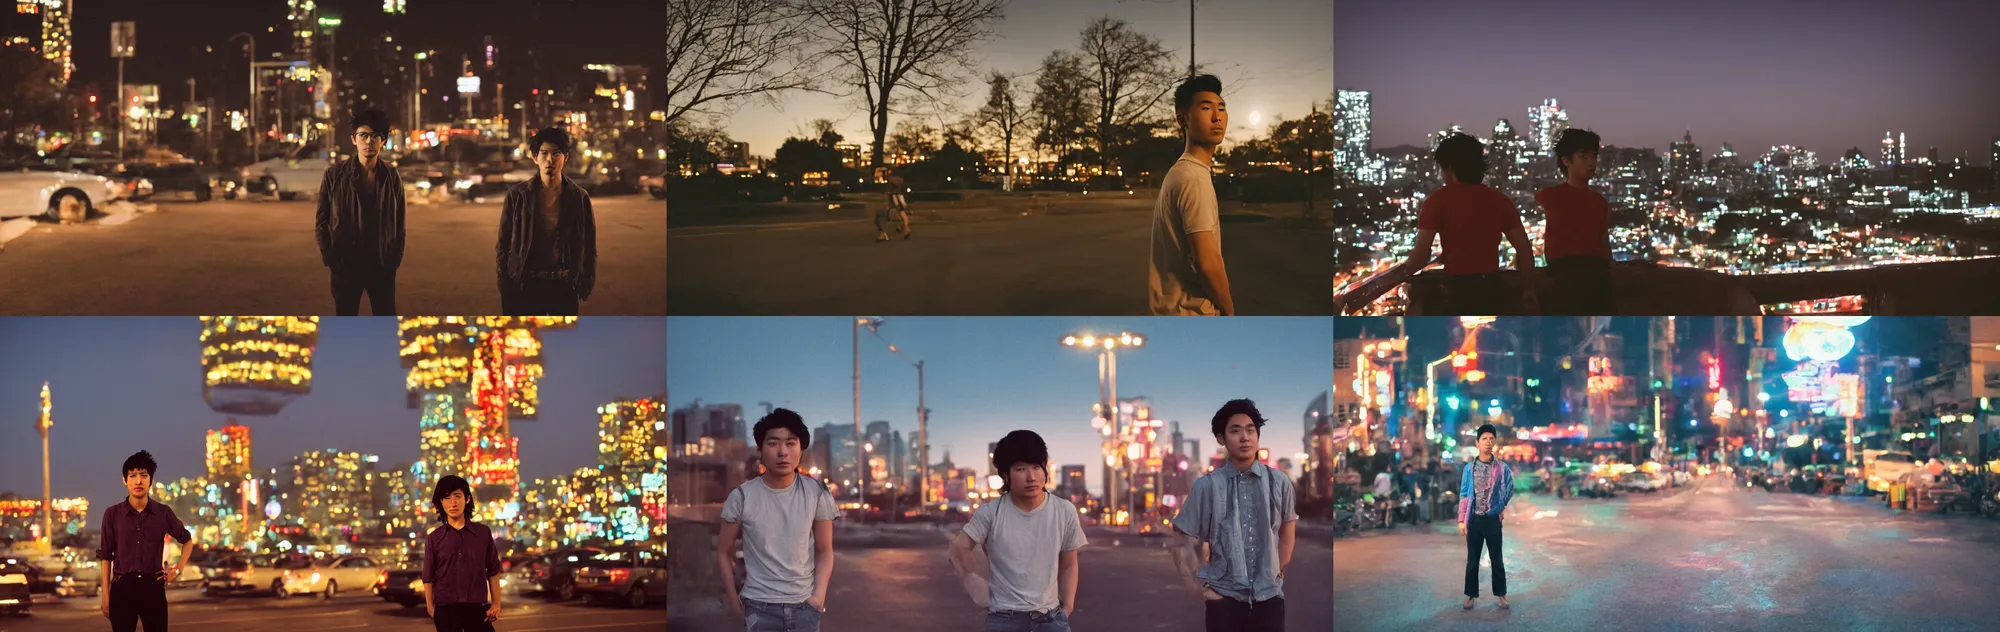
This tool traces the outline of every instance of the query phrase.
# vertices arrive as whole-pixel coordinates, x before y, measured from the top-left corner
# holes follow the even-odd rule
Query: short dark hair
[[[1454,133],[1439,143],[1432,155],[1441,168],[1452,172],[1458,181],[1473,184],[1482,183],[1487,167],[1483,153],[1484,147],[1477,139],[1462,133]]]
[[[1567,173],[1562,159],[1570,157],[1577,153],[1586,151],[1593,152],[1599,151],[1601,146],[1601,137],[1590,130],[1571,128],[1562,132],[1554,148],[1554,154],[1558,161],[1558,165]]]
[[[363,126],[369,126],[374,134],[382,137],[390,132],[390,121],[386,113],[377,109],[366,109],[353,113],[350,122],[350,129],[357,131]]]
[[[1175,111],[1178,118],[1184,115],[1193,103],[1196,94],[1200,92],[1212,92],[1220,96],[1222,91],[1222,85],[1219,79],[1213,75],[1203,74],[1188,77],[1181,82],[1175,91]]]
[[[153,456],[147,450],[141,450],[131,455],[124,461],[121,471],[121,479],[133,470],[142,469],[146,471],[149,477],[155,477],[157,470],[157,464]]]
[[[448,517],[441,503],[443,499],[455,491],[464,493],[466,500],[464,508],[465,520],[470,521],[472,515],[471,511],[474,504],[474,495],[468,482],[462,477],[455,475],[448,475],[441,478],[435,485],[431,503],[433,508],[440,523],[448,522]]]
[[[1011,479],[1008,474],[1014,464],[1026,463],[1040,467],[1046,472],[1048,468],[1049,455],[1046,443],[1037,433],[1027,430],[1016,430],[1009,433],[996,444],[992,458],[994,466],[1002,478],[1001,492],[1005,493],[1011,490]]]
[[[565,129],[557,127],[539,129],[528,141],[529,154],[533,154],[539,151],[540,146],[545,143],[550,143],[555,145],[561,153],[566,154],[570,153],[574,146],[571,136]]]
[[[1219,436],[1225,434],[1229,419],[1238,414],[1248,415],[1256,426],[1260,433],[1267,420],[1260,414],[1253,401],[1249,399],[1235,399],[1227,402],[1217,411],[1212,419],[1212,434]]]
[[[1487,434],[1495,434],[1496,440],[1498,439],[1497,430],[1492,424],[1484,424],[1477,429],[1475,438]]]
[[[806,425],[799,414],[786,408],[776,408],[770,413],[761,418],[753,427],[753,432],[757,447],[761,448],[767,433],[771,430],[780,428],[789,430],[792,434],[799,438],[801,450],[810,448],[811,438]]]

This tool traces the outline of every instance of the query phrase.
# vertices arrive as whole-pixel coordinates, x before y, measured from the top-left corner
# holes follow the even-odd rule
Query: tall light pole
[[[256,62],[254,37],[246,32],[240,32],[231,36],[227,41],[233,42],[238,37],[244,37],[247,46],[248,64],[249,101],[247,105],[249,129],[251,130],[251,162],[258,161],[257,148],[258,140],[261,136],[256,125],[256,115],[259,96],[258,83],[256,79]]]
[[[49,546],[53,549],[53,540],[52,519],[53,511],[50,479],[49,430],[53,426],[51,399],[48,382],[45,381],[40,394],[40,412],[35,426],[42,438],[43,494],[42,504],[43,514],[43,536],[48,539]]]
[[[1065,346],[1098,350],[1101,404],[1106,424],[1100,428],[1106,435],[1106,460],[1104,481],[1107,513],[1115,519],[1114,509],[1121,507],[1117,488],[1121,481],[1129,486],[1131,463],[1124,450],[1125,434],[1119,423],[1119,410],[1116,392],[1116,348],[1121,347],[1141,347],[1145,342],[1145,336],[1122,331],[1116,335],[1098,335],[1090,333],[1076,333],[1065,336],[1060,342]],[[1127,528],[1136,532],[1136,498],[1127,492],[1127,500],[1124,504],[1128,514]],[[1121,476],[1114,479],[1112,472],[1114,467],[1119,468]]]
[[[925,405],[924,374],[925,362],[920,360],[913,363],[918,373],[919,400],[917,410],[919,429],[917,450],[919,454],[919,507],[927,503],[928,452],[927,437],[927,417],[929,411]],[[888,350],[907,362],[909,358],[894,344],[887,341],[879,332],[879,328],[885,321],[879,318],[857,319],[856,367],[858,394],[858,328],[864,326],[878,339],[887,345]],[[856,415],[858,421],[858,411]]]

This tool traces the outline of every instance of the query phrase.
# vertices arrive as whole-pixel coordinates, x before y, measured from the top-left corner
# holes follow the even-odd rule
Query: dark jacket
[[[597,252],[592,204],[587,194],[565,176],[559,201],[560,242],[556,244],[556,266],[573,272],[572,281],[579,301],[587,301],[594,287]],[[518,287],[528,265],[542,185],[538,177],[510,188],[504,200],[498,240],[496,248],[497,274],[501,288]]]
[[[330,268],[347,269],[375,267],[388,270],[397,270],[403,258],[405,239],[405,199],[398,172],[385,162],[378,160],[375,171],[375,191],[365,191],[364,172],[357,158],[338,163],[326,171],[319,191],[315,225],[318,244],[324,265]],[[376,201],[375,214],[364,221],[362,195],[373,195]],[[357,243],[347,243],[352,237],[346,229],[349,225],[370,229]]]

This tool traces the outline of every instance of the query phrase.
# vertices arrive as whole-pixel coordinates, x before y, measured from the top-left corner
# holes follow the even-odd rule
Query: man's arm
[[[496,248],[496,275],[497,283],[504,292],[508,286],[508,262],[509,250],[514,241],[513,231],[515,227],[513,219],[515,215],[516,205],[520,204],[520,193],[516,190],[510,192],[504,197]]]
[[[1278,577],[1283,578],[1286,569],[1289,565],[1294,551],[1296,540],[1296,519],[1284,522],[1281,527],[1279,535],[1279,568]]]
[[[824,611],[828,586],[833,569],[834,561],[833,536],[833,524],[831,520],[818,520],[813,523],[813,535],[815,542],[815,566],[813,595],[808,603],[818,610]]]
[[[1059,585],[1061,601],[1065,616],[1069,616],[1074,610],[1076,606],[1075,600],[1079,574],[1078,561],[1078,549],[1074,549],[1060,552],[1059,561]]]
[[[1170,551],[1178,574],[1184,585],[1198,593],[1206,593],[1206,588],[1196,579],[1195,574],[1202,565],[1202,560],[1206,559],[1206,543],[1176,528],[1175,533],[1175,545]]]
[[[100,611],[108,617],[108,600],[111,582],[115,580],[113,573],[117,548],[113,514],[108,508],[100,521],[100,546],[95,556],[100,562]]]
[[[1533,245],[1522,224],[1517,219],[1506,228],[1505,237],[1514,251],[1515,259],[1515,269],[1523,271],[1532,271],[1535,266],[1535,254]]]
[[[577,288],[579,301],[588,301],[594,290],[597,262],[597,249],[593,205],[587,193],[582,200],[582,233],[584,250],[578,272]]]
[[[394,234],[391,251],[390,263],[392,268],[398,268],[403,259],[406,241],[406,200],[400,181],[400,175],[392,168],[389,178],[393,206]]]
[[[950,552],[954,568],[959,573],[962,585],[975,604],[982,608],[990,607],[987,580],[975,570],[977,561],[973,554],[978,545],[970,536],[961,531],[953,534]]]
[[[323,265],[331,268],[332,262],[331,224],[333,211],[331,189],[337,167],[329,170],[323,175],[321,187],[318,192],[315,223],[316,240],[322,255]]]
[[[1428,229],[1418,229],[1416,240],[1408,259],[1402,265],[1408,269],[1413,274],[1427,267],[1430,263],[1436,232]]]
[[[725,601],[738,618],[742,617],[742,606],[737,587],[734,569],[734,554],[741,530],[740,522],[720,522],[718,537],[717,560],[719,572],[723,587]]]
[[[1188,233],[1192,251],[1192,262],[1202,280],[1207,294],[1215,303],[1224,316],[1232,316],[1236,313],[1231,293],[1221,249],[1218,231],[1210,230]]]

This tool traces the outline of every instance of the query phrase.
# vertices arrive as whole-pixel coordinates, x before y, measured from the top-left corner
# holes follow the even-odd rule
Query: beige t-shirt
[[[1210,167],[1185,154],[1170,168],[1163,181],[1153,216],[1149,270],[1149,306],[1151,315],[1220,315],[1220,310],[1206,294],[1204,284],[1192,261],[1191,234],[1205,231],[1219,231],[1219,214],[1217,197],[1213,187]]]

